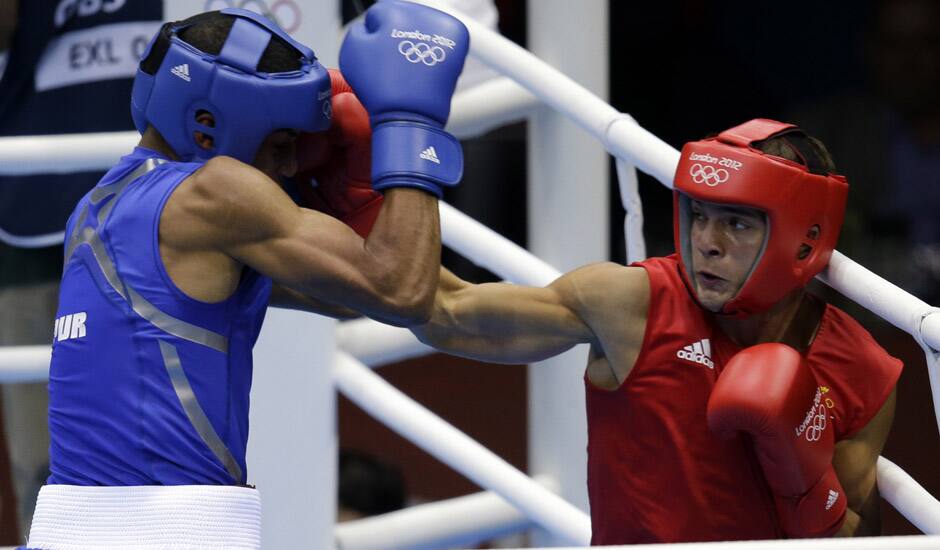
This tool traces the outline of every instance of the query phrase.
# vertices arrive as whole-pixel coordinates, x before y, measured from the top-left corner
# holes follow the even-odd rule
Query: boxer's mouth
[[[727,282],[727,280],[713,273],[703,270],[699,270],[696,274],[701,285],[706,288],[714,291]]]

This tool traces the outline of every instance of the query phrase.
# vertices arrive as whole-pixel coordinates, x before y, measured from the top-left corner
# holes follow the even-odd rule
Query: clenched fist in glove
[[[341,70],[368,112],[373,131],[372,154],[372,183],[376,190],[400,187],[418,188],[440,197],[444,186],[456,186],[462,174],[462,152],[459,142],[443,129],[449,116],[451,99],[469,47],[469,32],[459,20],[443,12],[414,3],[391,0],[377,3],[369,9],[363,21],[352,24],[341,48],[339,61]]]
[[[326,132],[300,134],[296,143],[298,168],[295,180],[302,205],[325,213],[343,221],[364,238],[368,235],[381,207],[382,195],[372,189],[370,173],[371,167],[371,131],[368,114],[338,69],[330,69],[332,93],[332,125]]]
[[[825,404],[821,402],[821,391],[807,362],[796,350],[783,344],[765,343],[748,348],[735,355],[723,369],[709,399],[706,418],[712,431],[721,436],[730,437],[741,431],[750,436],[765,477],[774,495],[778,514],[784,531],[791,537],[823,537],[835,534],[843,523],[847,507],[845,492],[836,475],[832,465],[834,450],[834,430]]]

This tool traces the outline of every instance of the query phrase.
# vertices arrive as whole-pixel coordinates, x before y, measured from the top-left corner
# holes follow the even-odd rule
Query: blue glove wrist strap
[[[379,190],[394,187],[412,187],[419,188],[441,197],[443,187],[456,186],[462,177],[463,163],[462,147],[456,138],[441,128],[417,122],[400,121],[381,122],[374,126],[372,136],[372,180],[374,189]]]

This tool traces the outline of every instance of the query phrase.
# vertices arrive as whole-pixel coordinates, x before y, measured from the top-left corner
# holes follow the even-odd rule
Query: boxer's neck
[[[767,311],[740,319],[716,315],[715,320],[720,329],[733,341],[743,347],[769,342],[778,342],[787,344],[801,351],[807,349],[812,342],[819,325],[825,305],[822,301],[807,293],[802,287],[790,293]]]
[[[172,160],[179,160],[178,157],[166,141],[152,126],[148,126],[137,145],[139,146],[159,152]]]

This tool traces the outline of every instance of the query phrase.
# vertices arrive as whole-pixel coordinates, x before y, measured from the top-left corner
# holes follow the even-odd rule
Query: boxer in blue
[[[132,94],[132,112],[142,140],[79,203],[67,225],[65,260],[50,374],[50,478],[40,494],[30,539],[30,547],[126,547],[138,544],[181,547],[250,547],[258,544],[258,492],[244,485],[252,349],[270,300],[327,314],[355,312],[401,326],[427,320],[437,285],[440,245],[437,199],[443,186],[455,185],[463,172],[460,144],[443,130],[453,92],[469,43],[467,31],[456,19],[429,8],[402,2],[382,2],[371,9],[364,23],[350,32],[341,51],[340,68],[368,114],[372,129],[372,187],[385,195],[373,227],[365,239],[334,217],[296,206],[277,181],[296,171],[295,140],[298,132],[321,133],[332,125],[331,77],[310,51],[261,15],[231,8],[164,25],[142,58]],[[419,29],[428,37],[447,37],[446,54],[437,64],[416,63],[402,53],[395,29]],[[120,513],[114,513],[108,503],[120,500]]]

